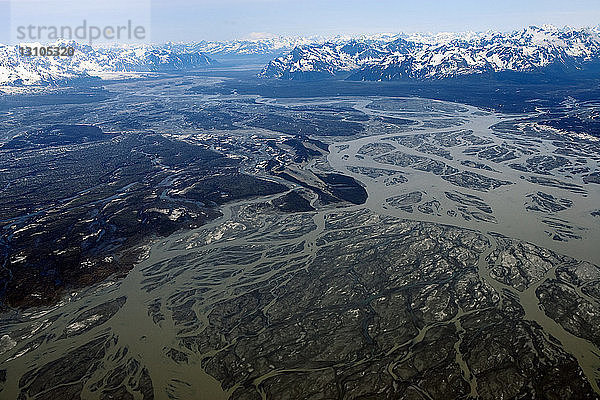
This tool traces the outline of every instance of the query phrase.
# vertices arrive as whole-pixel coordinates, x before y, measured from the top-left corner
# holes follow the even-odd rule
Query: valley
[[[244,399],[347,398],[465,399],[526,398],[600,399],[600,266],[600,187],[594,178],[600,170],[600,143],[596,138],[545,124],[535,112],[506,114],[488,108],[418,97],[371,95],[267,96],[264,85],[248,79],[236,93],[237,77],[208,71],[192,75],[162,74],[149,78],[104,84],[105,96],[92,104],[69,103],[7,108],[1,122],[12,130],[0,146],[3,268],[3,312],[0,316],[0,398]]]

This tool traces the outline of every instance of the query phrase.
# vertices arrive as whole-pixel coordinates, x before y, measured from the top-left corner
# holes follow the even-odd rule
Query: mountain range
[[[71,46],[75,48],[74,56],[50,57],[27,57],[20,54],[19,46],[0,46],[0,85],[19,86],[58,84],[83,79],[108,77],[108,73],[171,71],[193,69],[214,64],[215,61],[203,53],[182,48],[174,49],[169,46],[141,45],[122,47],[104,47],[96,48],[71,42],[58,42],[55,46]],[[41,44],[29,44],[29,46],[41,47]]]
[[[203,41],[192,43],[169,43],[161,45],[147,45],[94,47],[68,42],[57,44],[76,47],[74,57],[22,57],[17,46],[0,45],[0,86],[52,85],[81,79],[110,77],[112,73],[190,70],[213,65],[220,59],[239,57],[241,64],[244,56],[262,56],[267,63],[259,77],[295,80],[309,80],[342,76],[348,79],[373,81],[400,80],[426,81],[503,72],[532,73],[551,70],[557,72],[578,71],[600,61],[600,28],[562,29],[551,26],[531,27],[508,33],[491,32],[477,33],[400,34],[324,37],[270,37],[252,40],[239,40],[220,42]]]
[[[550,26],[532,27],[509,33],[491,32],[476,34],[399,37],[389,41],[356,39],[341,42],[337,41],[297,47],[287,54],[271,61],[261,73],[262,77],[297,80],[322,78],[345,74],[352,80],[439,80],[476,74],[506,72],[530,73],[552,69],[565,71],[584,68],[589,63],[600,60],[600,38],[598,29],[560,29]]]

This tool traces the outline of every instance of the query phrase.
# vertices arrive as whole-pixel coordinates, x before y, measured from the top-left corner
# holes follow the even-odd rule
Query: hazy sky
[[[484,30],[510,30],[534,24],[540,25],[546,23],[559,25],[592,26],[600,24],[600,0],[497,0],[493,1],[471,0],[386,0],[376,1],[354,0],[208,0],[203,1],[173,0],[169,1],[153,1],[153,38],[183,38],[202,37],[210,39],[226,39],[246,37],[253,33],[296,35],[331,35],[351,33],[447,31]]]
[[[171,41],[218,40],[276,35],[328,35],[387,32],[414,32],[510,30],[532,25],[552,24],[560,26],[594,26],[600,24],[600,0],[446,0],[378,1],[338,0],[95,0],[12,0],[12,25],[33,21],[44,24],[47,18],[53,18],[53,23],[75,23],[84,16],[91,18],[104,18],[105,23],[115,23],[116,19],[149,20],[152,41],[157,42]],[[0,0],[0,13],[10,20],[4,4],[7,0]]]

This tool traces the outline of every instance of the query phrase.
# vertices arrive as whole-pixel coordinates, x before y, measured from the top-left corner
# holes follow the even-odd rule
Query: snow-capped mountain
[[[318,45],[322,45],[326,43],[336,43],[341,44],[346,43],[352,40],[357,40],[367,43],[385,43],[390,42],[401,36],[397,34],[377,34],[373,35],[349,36],[336,36],[327,38],[320,36],[298,37],[289,37],[281,36],[256,39],[251,39],[227,41],[202,41],[195,43],[171,44],[172,48],[177,49],[186,49],[201,52],[208,55],[217,57],[230,56],[271,55],[271,56],[282,55],[298,47]]]
[[[270,62],[260,74],[264,77],[270,77],[286,79],[305,79],[328,76],[332,76],[340,72],[356,71],[367,65],[375,65],[381,62],[390,54],[408,54],[417,44],[398,38],[390,42],[367,39],[351,39],[347,41],[330,41],[323,44],[317,44],[296,47],[289,53]]]
[[[261,76],[284,79],[310,79],[334,76],[341,73],[354,80],[397,80],[402,79],[431,80],[501,71],[533,72],[552,67],[563,69],[582,68],[587,63],[600,60],[600,29],[559,29],[549,26],[533,27],[510,33],[487,32],[483,33],[387,34],[354,36],[317,37],[270,37],[257,39],[220,42],[172,43],[161,45],[147,45],[100,47],[92,47],[71,42],[58,44],[74,46],[76,50],[74,57],[22,57],[17,46],[0,46],[0,85],[22,85],[55,84],[92,77],[102,77],[109,73],[167,71],[192,69],[217,63],[213,59],[249,56],[264,56],[268,59],[275,57],[262,71]]]
[[[75,48],[75,54],[71,57],[66,56],[58,57],[27,57],[20,55],[19,46],[0,46],[0,85],[35,85],[54,84],[92,77],[100,77],[107,73],[118,72],[139,72],[170,71],[190,69],[206,66],[215,62],[203,53],[182,49],[178,51],[162,46],[141,45],[125,47],[114,47],[96,48],[71,42],[63,42],[56,45],[63,46],[71,46]],[[29,46],[41,47],[41,44],[30,44]]]
[[[251,40],[215,41],[202,41],[190,44],[171,45],[175,48],[184,48],[189,49],[213,56],[233,56],[264,55],[271,55],[282,54],[296,47],[319,43],[324,43],[325,39],[318,37],[275,37],[271,38],[267,38]]]
[[[431,80],[491,72],[513,71],[518,72],[533,72],[552,67],[564,69],[580,68],[590,61],[600,61],[600,38],[598,29],[559,29],[549,26],[533,27],[506,34],[493,32],[478,34],[403,35],[392,41],[352,40],[343,43],[335,42],[297,47],[287,54],[271,61],[260,74],[264,77],[287,79],[302,79],[331,76],[344,72],[351,74],[351,79],[368,80],[395,80],[404,79]]]

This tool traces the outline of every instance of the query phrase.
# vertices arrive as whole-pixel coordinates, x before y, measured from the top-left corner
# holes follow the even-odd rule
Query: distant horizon
[[[172,44],[189,44],[205,42],[210,43],[241,42],[257,42],[281,39],[296,40],[321,40],[325,41],[333,39],[358,39],[362,37],[370,38],[387,36],[392,37],[429,36],[446,35],[482,35],[488,33],[510,34],[530,28],[554,28],[560,31],[573,30],[585,30],[587,29],[600,31],[600,24],[594,25],[572,26],[566,25],[560,26],[552,24],[543,24],[533,25],[534,24],[508,30],[500,30],[492,29],[476,31],[472,30],[456,31],[418,31],[410,32],[406,31],[390,32],[357,33],[355,34],[307,35],[287,35],[283,34],[257,35],[262,33],[253,32],[254,35],[226,40],[211,40],[202,38],[191,40],[152,41],[141,44],[158,46]],[[127,43],[111,42],[99,42],[93,44],[93,47],[97,46],[102,47],[127,45]],[[83,41],[75,39],[59,39],[54,41],[43,43],[74,42],[80,45],[89,45]],[[42,43],[38,41],[25,41],[21,44],[27,44]],[[10,46],[11,44],[0,41],[0,46]]]
[[[472,0],[460,0],[449,2],[430,0],[413,1],[393,0],[368,1],[360,0],[166,0],[106,0],[102,2],[90,0],[0,0],[0,18],[6,18],[0,25],[0,43],[14,36],[14,27],[32,24],[57,26],[67,24],[73,26],[85,19],[98,26],[120,24],[128,20],[147,28],[149,42],[155,43],[204,41],[219,42],[237,40],[253,40],[272,37],[325,37],[371,35],[386,32],[413,34],[480,32],[510,32],[529,26],[555,25],[577,28],[598,26],[600,22],[600,3],[596,0],[573,0],[567,3],[561,0],[506,0],[502,2],[488,2]]]
[[[532,24],[506,30],[491,29],[483,30],[456,30],[452,31],[448,30],[434,31],[386,31],[363,33],[359,32],[352,34],[346,34],[342,33],[338,34],[322,35],[317,34],[311,35],[287,35],[274,33],[270,35],[264,35],[261,37],[252,37],[252,35],[226,40],[213,40],[201,39],[196,41],[215,42],[240,41],[259,41],[282,38],[287,39],[306,39],[317,38],[321,39],[338,38],[358,38],[362,36],[369,37],[381,36],[424,35],[431,36],[447,34],[476,34],[495,33],[508,34],[531,28],[538,28],[553,27],[560,31],[567,30],[578,30],[591,29],[600,30],[600,23],[593,25],[579,25],[581,26],[548,24]],[[164,42],[157,42],[154,44],[181,43],[190,43],[185,41],[168,41]],[[263,32],[253,32],[250,34],[263,34]]]
[[[262,41],[276,39],[320,39],[351,38],[385,36],[407,36],[418,35],[431,36],[447,34],[478,34],[495,33],[508,34],[518,32],[530,28],[538,28],[553,27],[560,31],[569,30],[583,30],[587,29],[600,30],[600,23],[593,25],[583,25],[579,26],[547,24],[533,24],[527,25],[517,28],[505,30],[490,29],[484,30],[457,30],[453,31],[447,30],[443,31],[400,31],[360,32],[352,34],[346,34],[342,33],[338,34],[322,35],[317,34],[311,35],[305,34],[289,35],[273,33],[268,35],[263,32],[253,32],[249,35],[228,40],[216,40],[200,39],[195,42],[221,42],[244,41]],[[163,42],[152,42],[156,44],[181,43],[191,43],[187,41],[167,41]]]

